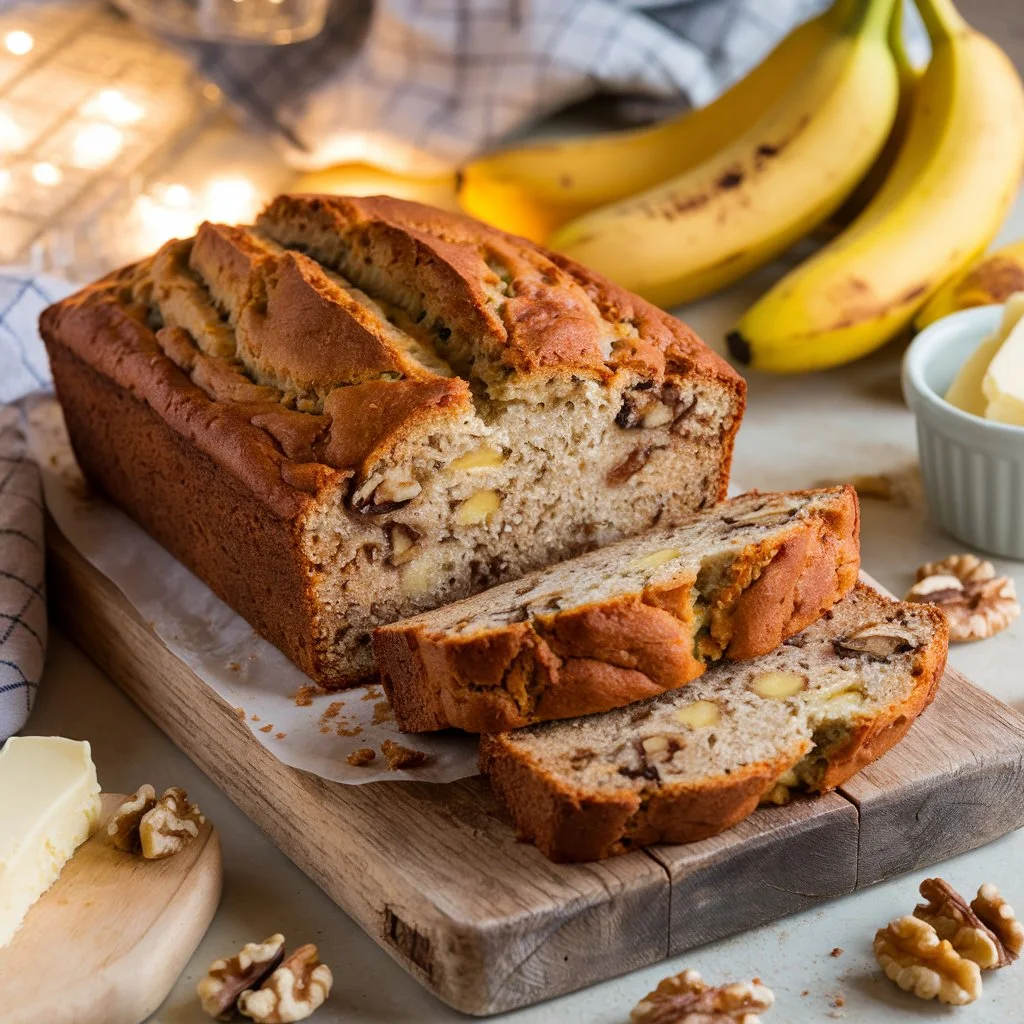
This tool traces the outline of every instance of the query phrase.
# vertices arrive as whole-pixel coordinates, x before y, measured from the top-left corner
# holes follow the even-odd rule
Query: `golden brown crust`
[[[498,732],[539,722],[601,712],[690,683],[704,672],[705,662],[694,654],[699,624],[693,621],[692,580],[680,580],[644,590],[463,636],[431,632],[422,622],[396,623],[374,631],[374,653],[400,728],[410,733],[454,727],[473,732]],[[711,597],[712,632],[730,659],[745,659],[767,653],[814,621],[855,586],[859,562],[859,513],[855,490],[846,486],[821,510],[795,524],[782,540],[750,545],[732,564],[728,578]]]
[[[509,811],[519,836],[534,843],[547,857],[558,862],[581,862],[601,859],[654,843],[682,843],[698,841],[726,830],[751,814],[770,787],[807,752],[807,748],[793,750],[775,762],[751,764],[726,776],[711,778],[696,786],[666,783],[642,790],[627,788],[590,793],[571,786],[546,772],[523,747],[515,745],[514,734],[488,734],[481,737],[480,766],[502,805]],[[941,615],[929,614],[934,631],[927,645],[916,651],[911,672],[913,684],[906,698],[855,728],[843,745],[828,751],[824,773],[811,791],[822,793],[833,790],[897,743],[935,696],[945,665],[948,633]]]

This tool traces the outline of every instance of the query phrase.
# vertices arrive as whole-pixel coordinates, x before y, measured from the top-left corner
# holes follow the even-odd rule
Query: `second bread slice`
[[[399,727],[412,733],[454,727],[473,732],[503,731],[538,722],[609,710],[687,684],[718,658],[743,659],[765,654],[816,620],[855,585],[859,563],[857,499],[852,487],[816,491],[745,495],[697,515],[679,527],[652,532],[591,553],[457,603],[377,630],[373,648]]]

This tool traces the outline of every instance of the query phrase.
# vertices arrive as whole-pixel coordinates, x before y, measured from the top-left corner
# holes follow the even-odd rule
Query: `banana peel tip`
[[[740,331],[736,330],[732,330],[726,336],[726,341],[729,353],[740,364],[746,366],[750,365],[752,358],[752,353],[750,344]]]

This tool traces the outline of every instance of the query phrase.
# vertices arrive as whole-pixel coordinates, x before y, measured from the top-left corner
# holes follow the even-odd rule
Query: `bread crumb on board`
[[[275,733],[275,739],[279,740],[284,739],[287,735],[287,733],[283,731],[278,731],[280,732]]]
[[[246,718],[246,711],[243,707],[239,706],[234,708],[235,716],[241,720],[243,720]]]
[[[385,700],[380,700],[374,705],[372,723],[379,724],[394,720],[394,713],[389,703]]]
[[[302,685],[294,696],[294,702],[297,707],[306,707],[312,705],[314,696],[317,691],[315,686],[310,685]]]
[[[322,714],[320,719],[322,723],[337,717],[345,703],[344,701],[334,701],[329,704]]]
[[[399,770],[421,766],[430,760],[430,756],[425,752],[409,748],[396,741],[388,739],[383,741],[380,748],[388,764],[389,770]]]
[[[831,951],[829,955],[833,958],[837,958],[841,956],[844,952],[843,948],[839,947],[834,947]]]
[[[360,699],[364,701],[379,700],[383,695],[381,688],[377,686],[372,685],[367,687],[366,692]]]
[[[363,747],[357,749],[348,755],[346,759],[347,763],[352,766],[359,767],[367,766],[375,760],[376,754],[372,748],[367,747]]]
[[[268,723],[265,725],[260,727],[260,731],[264,733],[270,733],[274,728],[273,723]]]

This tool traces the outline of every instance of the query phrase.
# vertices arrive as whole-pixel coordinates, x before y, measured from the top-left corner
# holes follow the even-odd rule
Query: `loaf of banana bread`
[[[480,765],[520,833],[554,861],[591,861],[658,842],[685,843],[713,836],[745,818],[763,802],[784,803],[793,791],[826,792],[834,789],[898,742],[933,697],[945,666],[948,634],[945,616],[934,606],[893,601],[860,584],[823,617],[770,654],[745,662],[720,663],[689,685],[613,711],[481,737]]]
[[[452,726],[479,733],[514,729],[536,722],[605,711],[689,683],[719,658],[743,659],[765,654],[818,618],[855,585],[859,566],[858,505],[853,487],[819,491],[745,495],[693,516],[674,528],[658,528],[439,609],[374,630],[374,650],[383,683],[401,729],[423,732]]]
[[[151,258],[110,276],[45,311],[40,324],[75,453],[89,478],[322,686],[341,687],[373,674],[371,628],[466,596],[484,587],[659,524],[667,525],[724,498],[733,443],[745,401],[743,381],[679,321],[560,256],[460,216],[393,199],[283,196],[272,202],[252,228],[205,223],[193,239],[170,242]]]

